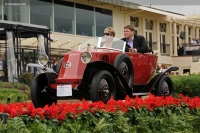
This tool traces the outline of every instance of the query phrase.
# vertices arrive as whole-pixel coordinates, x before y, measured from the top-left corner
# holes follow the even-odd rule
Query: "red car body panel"
[[[145,54],[135,53],[136,54],[127,53],[131,59],[133,63],[134,67],[134,83],[132,84],[136,85],[140,85],[143,84],[141,85],[147,84],[154,73],[156,66],[157,60],[157,56],[149,54]]]
[[[84,71],[86,67],[86,64],[81,61],[80,57],[82,52],[76,51],[72,51],[70,52],[66,54],[65,54],[62,64],[59,75],[58,76],[56,80],[57,83],[66,83],[64,84],[71,83],[79,83],[81,80],[83,76]],[[65,64],[69,61],[71,64],[71,66],[69,68],[65,68]]]
[[[81,59],[81,54],[86,51],[71,51],[67,53],[66,53],[64,57],[62,65],[56,81],[57,84],[73,84],[73,87],[81,83],[85,69],[87,65],[88,64],[83,63]],[[125,54],[129,55],[129,56],[132,61],[134,68],[134,79],[133,84],[136,85],[144,85],[148,83],[153,74],[156,67],[157,60],[157,56],[150,54],[145,54],[137,53],[133,54],[128,52]],[[92,58],[91,62],[99,61],[103,61],[108,63],[112,65],[117,55],[122,54],[122,52],[114,50],[102,49],[93,49],[89,51],[92,54]],[[71,65],[69,68],[65,68],[65,64],[70,61]]]

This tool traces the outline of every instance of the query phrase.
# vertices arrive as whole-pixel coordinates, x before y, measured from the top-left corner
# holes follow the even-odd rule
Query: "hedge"
[[[188,75],[170,76],[172,80],[174,87],[174,96],[177,97],[179,93],[180,94],[189,95],[187,96],[192,97],[196,96],[200,97],[200,75],[196,75],[192,74],[193,75]],[[1,90],[1,94],[2,92],[3,94],[2,90],[3,91],[7,88],[8,89],[14,89],[14,93],[16,93],[15,89],[20,90],[20,92],[27,94],[28,94],[28,99],[30,99],[30,87],[28,85],[21,83],[16,83],[0,82],[0,89],[3,88],[5,89]],[[3,101],[7,100],[7,96],[9,95],[5,95],[4,97],[2,96],[0,97],[4,99]],[[11,90],[7,93],[11,93],[12,90]],[[24,74],[29,76],[31,76],[28,74]],[[19,95],[19,93],[18,93],[14,95]],[[15,101],[17,96],[13,96],[15,97]],[[24,97],[23,95],[22,97]],[[2,100],[1,98],[0,100]]]
[[[192,74],[193,75],[187,75],[171,76],[171,77],[174,87],[174,94],[176,98],[179,95],[177,94],[181,94],[188,95],[189,97],[193,97],[196,96],[200,97],[200,75],[196,75]]]

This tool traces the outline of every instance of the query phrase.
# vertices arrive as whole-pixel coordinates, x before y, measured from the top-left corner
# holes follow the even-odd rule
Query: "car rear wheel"
[[[161,77],[161,78],[158,82],[155,87],[155,95],[158,96],[167,96],[172,95],[173,97],[173,91],[174,89],[172,81],[169,76],[165,74],[165,75]]]
[[[57,74],[59,74],[61,66],[63,61],[63,56],[59,61],[56,67],[56,70],[55,70]]]
[[[115,58],[113,66],[116,68],[117,68],[117,69],[124,78],[128,84],[128,85],[131,89],[133,85],[133,74],[134,76],[133,66],[132,62],[129,56],[125,54],[120,54]]]
[[[108,99],[109,101],[112,96],[115,100],[116,96],[115,82],[113,78],[114,77],[110,74],[111,73],[105,70],[100,70],[102,71],[97,72],[94,76],[91,83],[91,98],[92,102],[100,101],[104,101],[102,102],[107,103]]]
[[[33,80],[31,86],[31,95],[32,101],[34,105],[36,108],[40,107],[44,107],[46,105],[52,105],[52,104],[57,102],[56,95],[56,91],[52,89],[48,86],[48,82],[45,74],[40,74],[36,76]]]

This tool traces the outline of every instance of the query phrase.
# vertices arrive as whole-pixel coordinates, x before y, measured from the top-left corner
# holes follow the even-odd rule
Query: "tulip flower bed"
[[[120,132],[138,132],[142,133],[151,132],[155,133],[158,132],[200,132],[200,98],[196,97],[192,98],[185,96],[180,95],[178,98],[168,97],[156,97],[151,94],[148,98],[142,99],[138,97],[134,98],[125,97],[127,98],[123,101],[119,100],[117,101],[111,100],[106,104],[100,102],[90,103],[84,100],[79,103],[62,103],[57,105],[53,104],[52,106],[46,106],[43,108],[34,108],[33,103],[26,103],[0,104],[0,113],[8,113],[10,118],[8,120],[6,124],[0,124],[0,133],[6,133],[15,131],[15,133],[20,132],[20,133],[25,132],[43,133],[50,132],[60,133],[73,132],[103,132],[107,133]]]

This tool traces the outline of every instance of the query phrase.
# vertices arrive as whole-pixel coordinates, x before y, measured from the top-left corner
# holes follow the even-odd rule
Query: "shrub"
[[[182,75],[178,76],[171,76],[172,81],[174,86],[174,91],[176,97],[178,94],[182,94],[187,95],[191,97],[197,96],[200,97],[200,75]]]
[[[23,73],[21,76],[20,74],[19,81],[21,83],[23,83],[28,85],[29,86],[30,86],[33,79],[33,75],[31,73],[27,72]]]

